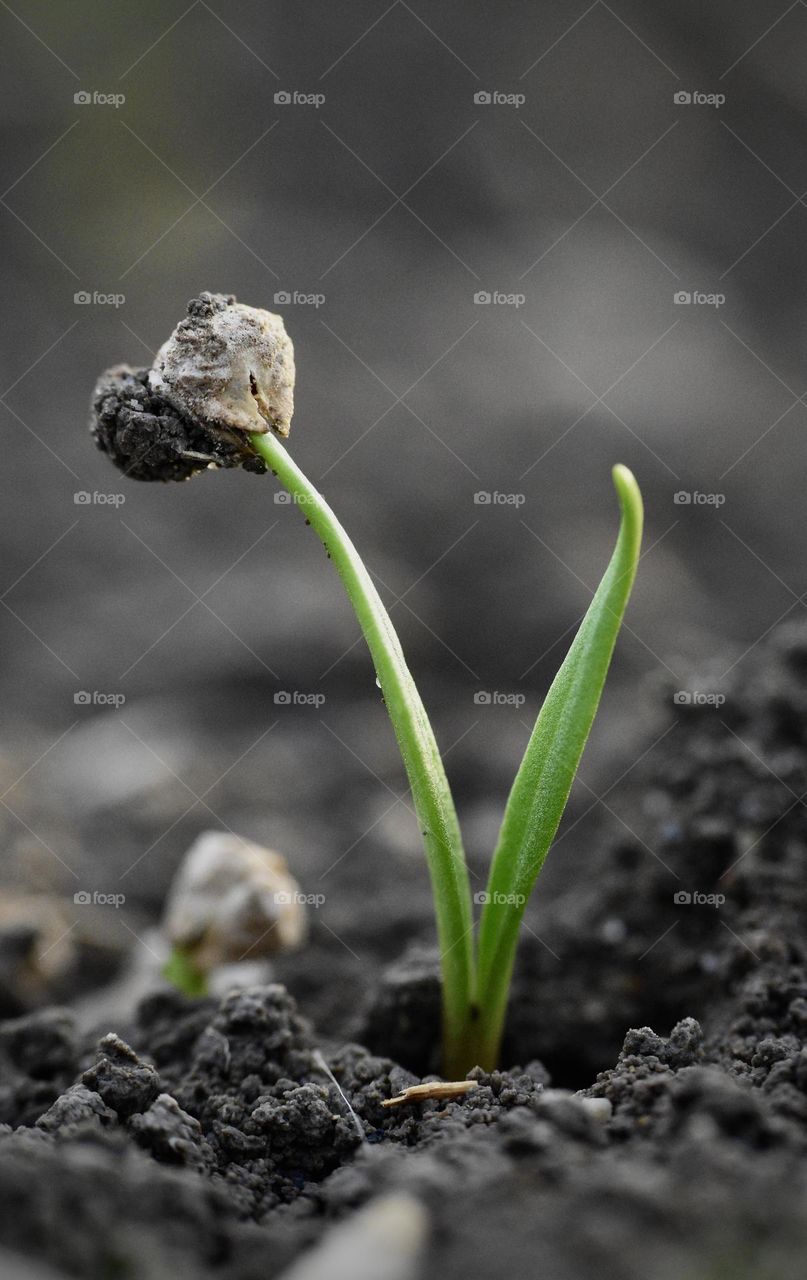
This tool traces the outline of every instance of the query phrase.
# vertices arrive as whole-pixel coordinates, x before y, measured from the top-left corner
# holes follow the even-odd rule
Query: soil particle
[[[93,394],[91,432],[97,445],[128,478],[145,481],[178,481],[187,479],[213,464],[224,468],[238,466],[261,475],[267,468],[251,449],[243,433],[214,428],[186,417],[149,386],[149,369],[134,369],[122,364],[106,371],[100,378]]]
[[[102,1097],[82,1084],[76,1084],[67,1089],[36,1122],[36,1127],[46,1132],[55,1133],[59,1132],[63,1135],[78,1126],[110,1124],[116,1120],[115,1114],[104,1102]]]
[[[77,1068],[77,1035],[73,1018],[66,1010],[45,1010],[0,1024],[0,1123],[33,1124],[38,1117],[74,1081]]]
[[[160,1094],[144,1113],[132,1115],[130,1130],[140,1146],[151,1152],[154,1157],[164,1163],[183,1165],[203,1170],[211,1168],[213,1164],[212,1152],[203,1140],[201,1127],[196,1119],[184,1112],[170,1095]]]
[[[104,1103],[122,1119],[146,1110],[160,1091],[160,1080],[154,1068],[140,1060],[135,1052],[116,1034],[110,1033],[104,1037],[100,1044],[98,1061],[83,1073],[82,1082],[101,1097]]]
[[[439,953],[434,949],[415,946],[407,951],[400,961],[386,967],[370,998],[357,1031],[358,1038],[371,1049],[382,1049],[398,1061],[424,1074],[437,1067],[440,1041],[440,1018],[441,1002]]]

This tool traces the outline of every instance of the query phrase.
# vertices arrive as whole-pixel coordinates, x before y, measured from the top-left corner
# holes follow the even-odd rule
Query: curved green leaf
[[[449,1075],[467,1069],[467,1034],[472,1021],[474,978],[474,943],[470,884],[460,831],[447,778],[429,719],[404,657],[397,634],[369,574],[348,535],[319,491],[311,484],[277,438],[270,433],[250,436],[253,446],[299,505],[322,541],[341,578],[366,639],[405,766],[420,827],[433,888],[442,970],[444,1068]]]

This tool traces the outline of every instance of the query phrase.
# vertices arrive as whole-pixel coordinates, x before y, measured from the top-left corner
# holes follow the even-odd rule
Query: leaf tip
[[[641,492],[637,481],[631,470],[622,464],[616,464],[612,469],[612,478],[621,508],[623,521],[632,529],[637,546],[641,540],[643,517],[643,504]]]

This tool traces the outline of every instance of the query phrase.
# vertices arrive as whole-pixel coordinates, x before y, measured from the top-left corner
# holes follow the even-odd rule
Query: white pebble
[[[176,875],[167,900],[164,927],[171,944],[189,952],[195,965],[204,973],[220,965],[259,958],[300,945],[305,935],[303,896],[295,879],[291,876],[284,858],[278,853],[226,832],[212,831],[201,834],[188,851]]]

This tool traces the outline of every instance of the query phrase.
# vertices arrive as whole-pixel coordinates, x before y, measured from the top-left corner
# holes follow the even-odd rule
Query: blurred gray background
[[[365,649],[334,572],[295,508],[275,502],[272,478],[208,473],[181,487],[138,484],[120,477],[91,445],[87,406],[97,374],[119,360],[145,366],[200,289],[231,291],[242,301],[282,312],[296,349],[299,382],[290,449],[345,521],[392,611],[457,784],[472,862],[480,875],[530,724],[610,553],[618,517],[608,471],[619,460],[635,469],[647,502],[646,553],[606,696],[573,799],[570,822],[589,812],[545,873],[549,890],[573,882],[606,833],[623,832],[618,803],[595,800],[670,726],[674,690],[712,689],[782,616],[801,617],[806,588],[804,515],[805,5],[780,3],[476,3],[260,3],[256,0],[55,5],[20,0],[0,4],[4,51],[2,204],[5,319],[2,349],[3,500],[2,824],[7,882],[24,892],[126,891],[128,914],[108,925],[127,945],[156,914],[175,862],[199,830],[227,827],[283,849],[306,887],[330,886],[322,923],[342,950],[361,955],[353,887],[384,864],[412,927],[429,937],[428,888],[399,762]],[[275,701],[293,691],[325,696],[320,707]]]

